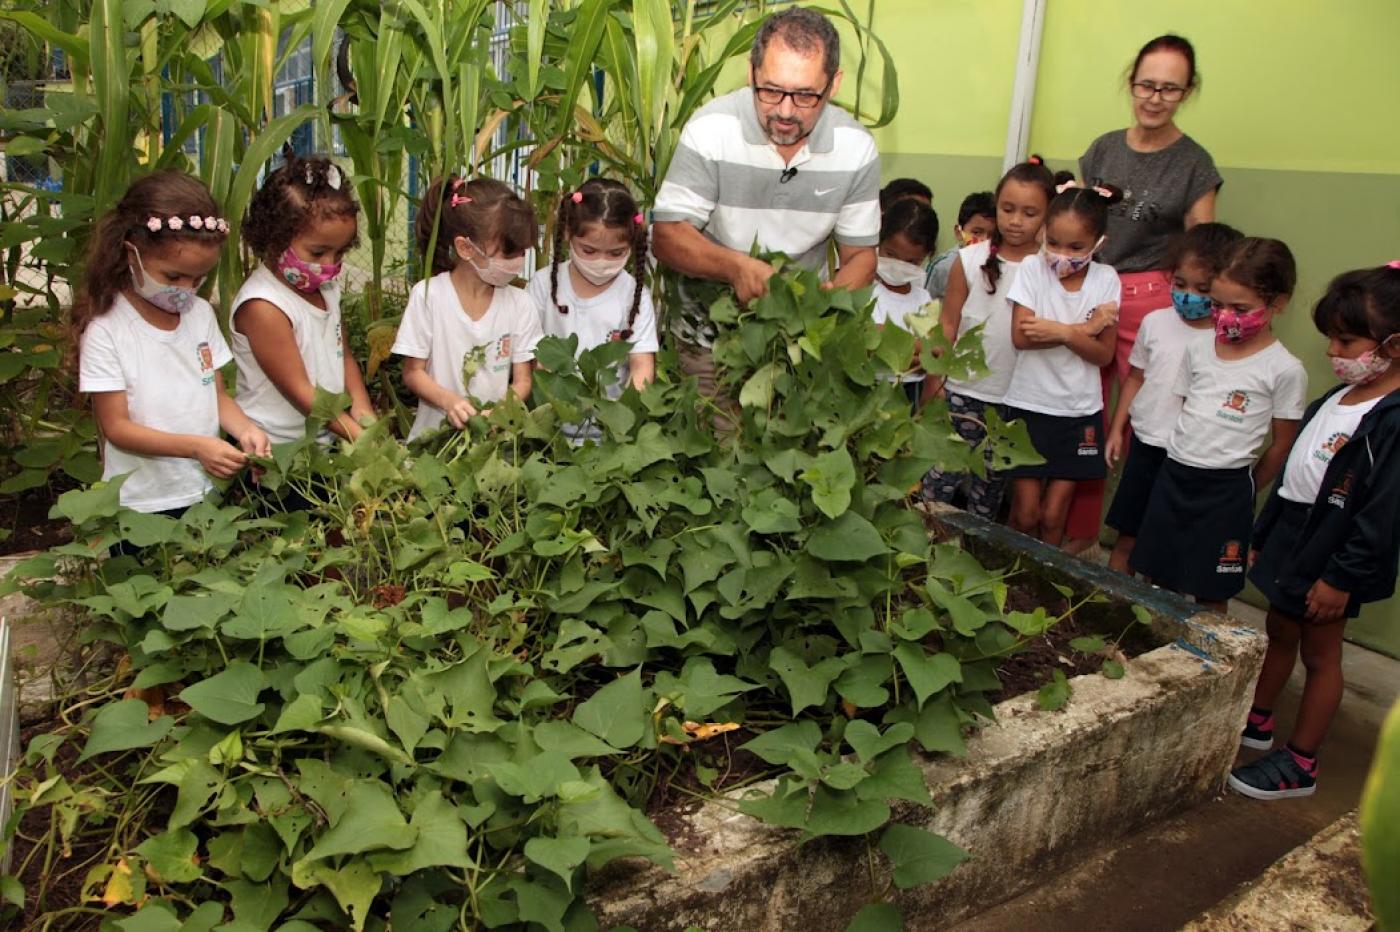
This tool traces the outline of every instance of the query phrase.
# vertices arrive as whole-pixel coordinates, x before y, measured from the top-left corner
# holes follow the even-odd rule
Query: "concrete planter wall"
[[[895,819],[930,828],[972,852],[974,858],[939,883],[895,895],[910,929],[939,929],[1010,897],[1071,864],[1092,846],[1219,793],[1234,756],[1265,645],[1260,633],[1218,615],[1197,612],[1195,604],[1073,558],[960,511],[939,514],[949,536],[993,566],[1014,562],[1079,593],[1097,589],[1110,596],[1109,611],[1138,603],[1149,610],[1158,647],[1127,662],[1127,676],[1114,682],[1096,674],[1072,679],[1074,694],[1065,710],[1049,714],[1036,709],[1034,695],[1015,697],[996,706],[998,721],[970,740],[966,759],[928,758],[920,762],[937,808],[897,807]],[[798,846],[796,833],[769,827],[713,802],[666,822],[677,857],[678,875],[635,864],[618,865],[595,883],[590,895],[605,928],[625,924],[650,932],[697,926],[710,932],[841,932],[858,909],[888,886],[888,865],[861,840],[820,840]]]

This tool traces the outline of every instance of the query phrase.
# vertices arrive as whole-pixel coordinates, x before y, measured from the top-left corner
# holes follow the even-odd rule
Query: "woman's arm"
[[[92,392],[94,414],[99,428],[107,442],[123,450],[140,455],[196,459],[211,476],[223,479],[232,477],[246,464],[247,458],[243,452],[217,437],[166,432],[138,424],[130,418],[125,391]]]
[[[1215,204],[1217,191],[1212,189],[1199,197],[1188,210],[1184,218],[1184,229],[1189,229],[1200,223],[1215,222]]]

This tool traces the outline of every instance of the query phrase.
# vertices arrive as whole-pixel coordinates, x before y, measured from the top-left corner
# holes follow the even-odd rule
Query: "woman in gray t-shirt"
[[[1150,311],[1171,306],[1171,270],[1163,268],[1170,238],[1197,223],[1214,221],[1216,193],[1223,181],[1209,153],[1174,124],[1175,112],[1197,87],[1194,49],[1185,38],[1165,34],[1148,42],[1139,52],[1128,78],[1135,122],[1130,128],[1111,131],[1094,140],[1080,159],[1080,177],[1086,185],[1109,184],[1124,191],[1123,200],[1110,208],[1106,239],[1097,259],[1118,269],[1123,284],[1115,362],[1103,370],[1106,405],[1115,375],[1121,385],[1129,371],[1128,359],[1142,318]],[[1098,538],[1103,506],[1103,482],[1080,484],[1067,522],[1068,549],[1079,551]]]

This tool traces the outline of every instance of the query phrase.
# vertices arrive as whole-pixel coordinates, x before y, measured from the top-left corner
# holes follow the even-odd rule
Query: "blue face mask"
[[[1176,311],[1181,318],[1186,321],[1196,321],[1211,317],[1211,302],[1208,296],[1173,289],[1172,294],[1173,304]]]

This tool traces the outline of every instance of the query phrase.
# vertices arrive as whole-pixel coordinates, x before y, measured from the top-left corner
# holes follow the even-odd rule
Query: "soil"
[[[72,538],[72,527],[66,520],[49,518],[49,512],[55,500],[67,488],[46,486],[0,497],[0,532],[8,531],[9,535],[0,540],[0,555],[45,549],[69,542]]]

